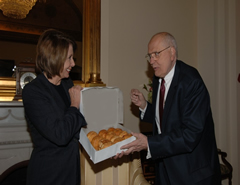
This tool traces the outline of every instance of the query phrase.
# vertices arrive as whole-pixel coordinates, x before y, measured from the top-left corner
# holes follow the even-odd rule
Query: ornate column
[[[83,80],[86,84],[87,87],[92,86],[105,86],[105,84],[101,81],[100,74],[100,27],[101,23],[100,22],[101,0],[83,0],[83,67],[84,69]]]

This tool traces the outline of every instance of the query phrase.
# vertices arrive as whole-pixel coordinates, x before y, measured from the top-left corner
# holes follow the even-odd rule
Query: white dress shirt
[[[169,73],[164,77],[165,82],[164,86],[165,84],[165,88],[164,101],[163,106],[165,106],[165,102],[171,83],[174,75],[175,69],[175,65],[177,64],[175,64]],[[159,108],[158,103],[156,103],[156,111],[155,116],[156,114],[155,121],[158,129],[158,133],[161,134],[160,123],[159,112]],[[158,91],[156,101],[157,102],[159,102],[159,97],[160,99],[159,93],[162,79],[160,77],[159,82]],[[143,118],[146,110],[147,108],[147,104],[146,107],[143,109],[141,109],[139,108],[141,112],[141,118]],[[149,145],[148,148],[148,152],[146,158],[151,158],[150,150],[149,149]]]

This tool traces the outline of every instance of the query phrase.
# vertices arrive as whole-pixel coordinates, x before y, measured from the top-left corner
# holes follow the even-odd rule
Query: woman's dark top
[[[80,184],[80,166],[79,143],[79,134],[81,127],[86,125],[86,122],[83,116],[76,107],[70,107],[70,97],[68,91],[73,85],[72,81],[69,79],[63,79],[60,86],[55,86],[50,83],[42,73],[38,77],[24,87],[22,95],[26,118],[29,128],[34,148],[32,152],[28,168],[27,181],[27,185],[73,185]]]

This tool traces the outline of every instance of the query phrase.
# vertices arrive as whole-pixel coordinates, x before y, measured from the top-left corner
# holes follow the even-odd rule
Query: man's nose
[[[150,57],[150,62],[148,63],[153,64],[155,61],[155,57],[156,56],[152,55]]]

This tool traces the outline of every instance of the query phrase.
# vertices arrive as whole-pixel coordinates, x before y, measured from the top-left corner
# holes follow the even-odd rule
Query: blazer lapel
[[[158,90],[159,82],[159,78],[155,76],[153,78],[153,93],[152,97],[153,99],[152,100],[153,110],[155,110],[156,110],[156,105],[159,103],[156,102]],[[154,112],[154,116],[155,114],[156,111]]]
[[[43,73],[38,75],[40,76],[39,77],[43,84],[44,84],[45,92],[48,92],[50,96],[54,101],[58,107],[62,107],[60,108],[64,110],[66,106],[62,98],[59,93],[58,93],[54,87],[46,78]],[[70,101],[70,98],[68,94],[67,92],[67,94]],[[66,92],[66,87],[64,87],[64,88]]]
[[[155,111],[151,114],[154,115],[153,118],[153,135],[157,134],[158,133],[157,129],[158,131],[157,126],[155,121],[156,113],[156,107],[158,104],[156,101],[157,97],[159,82],[159,78],[155,76],[153,78],[153,88],[152,103],[152,110]]]
[[[176,90],[177,90],[178,81],[180,72],[180,64],[178,60],[176,63],[174,75],[169,89],[165,103],[165,105],[163,113],[163,118],[162,129],[164,129],[166,122],[168,115],[168,113],[171,108],[172,102],[174,98]]]

